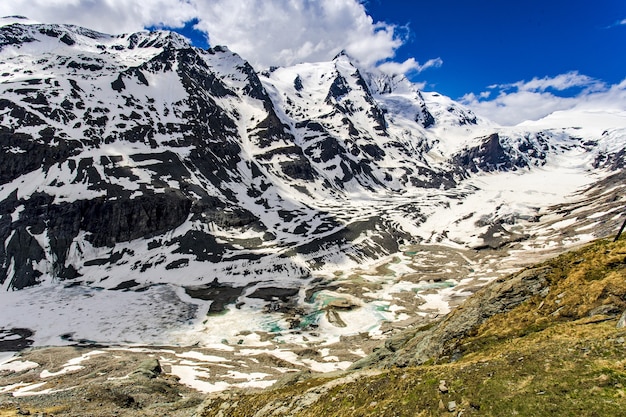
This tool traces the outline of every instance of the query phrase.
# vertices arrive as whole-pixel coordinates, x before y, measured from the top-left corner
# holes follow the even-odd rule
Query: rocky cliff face
[[[170,254],[181,253],[180,244],[200,238],[203,243],[185,244],[184,258],[161,254],[149,258],[169,257],[164,266],[189,264],[192,258],[220,262],[225,253],[238,251],[228,242],[218,243],[206,226],[211,224],[229,234],[236,230],[249,230],[255,237],[243,245],[257,251],[294,242],[309,242],[308,253],[320,252],[319,235],[341,236],[346,223],[299,200],[285,206],[290,190],[313,200],[332,196],[348,187],[369,189],[382,187],[391,174],[377,165],[387,155],[374,137],[387,139],[385,119],[358,70],[343,55],[328,65],[328,78],[299,110],[295,106],[277,107],[263,82],[249,64],[222,46],[203,52],[173,33],[161,32],[111,36],[71,26],[13,24],[2,28],[1,51],[15,55],[5,61],[3,72],[1,181],[3,185],[2,282],[9,288],[18,289],[36,284],[46,277],[76,279],[87,274],[89,266],[123,262],[145,271],[155,262],[144,262],[136,249],[114,249],[117,244],[142,239],[147,242],[143,252],[163,248]],[[189,230],[171,239],[147,240],[184,226]],[[294,77],[293,97],[286,100],[293,104],[306,88]],[[319,108],[319,117],[289,115],[310,107]],[[439,186],[439,175],[431,175],[433,182],[419,181],[424,186]],[[402,185],[416,180],[405,174],[399,179]],[[404,169],[410,173],[419,173],[424,167]],[[87,251],[105,253],[90,259]],[[320,197],[309,187],[323,189]]]
[[[201,51],[171,32],[144,32],[113,36],[74,26],[16,23],[0,26],[0,241],[0,283],[5,290],[16,290],[46,282],[125,289],[125,283],[199,285],[220,281],[230,288],[245,288],[248,295],[261,288],[291,288],[280,301],[288,304],[300,297],[294,289],[311,284],[315,274],[331,275],[335,269],[370,263],[397,251],[401,245],[431,238],[446,239],[448,231],[426,224],[432,214],[451,207],[477,191],[467,180],[494,173],[558,167],[561,155],[576,155],[584,166],[596,166],[605,173],[622,169],[623,148],[603,147],[605,143],[624,143],[623,129],[615,129],[600,138],[577,138],[568,131],[503,129],[486,122],[453,101],[437,94],[420,92],[404,78],[367,73],[342,53],[332,61],[257,72],[243,59],[223,46]],[[477,219],[494,211],[487,206],[450,222],[475,222],[479,228],[521,218],[518,212],[480,223]]]

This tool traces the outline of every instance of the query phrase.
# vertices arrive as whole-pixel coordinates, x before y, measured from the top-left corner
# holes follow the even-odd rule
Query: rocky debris
[[[490,224],[485,232],[479,235],[483,242],[484,243],[474,246],[474,249],[478,250],[487,249],[497,249],[511,244],[529,239],[530,235],[509,230],[508,230],[502,225],[503,219],[499,219],[499,221]]]
[[[278,380],[271,388],[274,389],[279,389],[290,386],[292,385],[310,378],[314,375],[312,372],[308,370],[304,371],[296,372],[286,374],[286,375]]]
[[[446,381],[444,380],[440,380],[438,388],[439,392],[443,394],[447,394],[449,391],[448,386],[447,388]]]
[[[457,155],[440,154],[448,138],[439,136],[432,126],[461,125],[470,127],[479,120],[460,105],[436,95],[421,92],[405,78],[363,73],[346,54],[340,54],[331,62],[298,69],[298,75],[280,67],[260,74],[245,60],[221,45],[205,51],[191,47],[183,37],[164,31],[112,36],[69,25],[13,24],[0,27],[0,50],[7,55],[2,61],[0,112],[0,181],[6,196],[0,207],[0,282],[11,289],[22,289],[47,280],[74,280],[92,274],[104,257],[90,258],[89,245],[99,249],[137,240],[136,251],[106,265],[109,269],[132,262],[141,273],[156,268],[158,262],[142,258],[158,258],[174,278],[203,264],[219,279],[251,273],[241,260],[255,261],[270,255],[307,258],[287,276],[306,275],[327,262],[328,255],[336,253],[350,261],[368,262],[398,251],[401,243],[415,243],[418,239],[407,232],[423,224],[427,216],[420,206],[440,191],[454,191],[470,173],[505,171],[540,165],[553,153],[561,152],[561,136],[548,132],[516,133],[504,130],[467,142],[467,147]],[[516,243],[526,235],[496,224],[484,234],[485,248],[493,249]],[[601,143],[622,137],[619,128],[592,140],[573,140],[563,146],[597,153]],[[595,166],[621,170],[623,149],[595,157]],[[6,50],[24,50],[39,40],[45,52],[42,56],[13,54]],[[356,193],[380,202],[385,208],[368,208],[351,202]],[[403,117],[408,108],[413,116],[396,126],[393,118]],[[398,105],[395,90],[411,93]],[[137,48],[143,52],[129,60],[126,54]],[[163,242],[163,251],[157,252],[151,242]],[[54,76],[34,76],[43,68]],[[597,226],[604,233],[610,222]],[[237,239],[249,233],[260,237]],[[288,73],[288,83],[278,75]],[[449,204],[447,197],[435,204]],[[110,278],[102,273],[97,280]]]
[[[618,328],[622,328],[626,327],[626,310],[625,310],[620,317],[616,326]]]
[[[162,373],[162,369],[158,359],[154,358],[144,360],[140,363],[138,368],[130,375],[134,376],[145,377],[152,379],[158,376]]]
[[[429,210],[463,201],[463,174],[512,170],[539,164],[554,150],[543,147],[551,137],[509,137],[504,131],[478,139],[458,157],[466,172],[460,173],[445,161],[428,157],[437,143],[448,139],[426,130],[443,120],[424,99],[410,102],[417,125],[393,125],[394,109],[379,107],[361,73],[347,60],[333,64],[319,104],[301,107],[287,101],[311,95],[309,78],[298,75],[293,97],[259,76],[244,60],[220,46],[204,52],[160,35],[141,33],[123,37],[104,54],[67,57],[62,64],[44,63],[57,76],[47,79],[26,76],[30,68],[14,68],[2,74],[0,178],[6,197],[0,205],[0,280],[7,289],[21,289],[46,280],[63,285],[97,285],[120,290],[149,288],[150,282],[186,281],[187,294],[212,302],[209,313],[219,313],[245,295],[266,306],[262,313],[283,313],[292,334],[318,325],[303,314],[299,286],[318,268],[346,263],[367,263],[398,251],[419,239],[409,233],[425,223]],[[478,276],[469,264],[439,267],[425,279],[419,266],[401,278],[418,285],[394,295],[394,307],[406,308],[402,314],[422,313],[426,322],[438,313],[436,309],[420,310],[421,296],[434,295],[444,285],[457,285],[458,277],[470,277],[445,303],[452,307],[465,297],[461,290],[473,291],[494,275]],[[553,214],[554,223],[574,218],[598,233],[611,233],[615,213],[603,208],[621,206],[623,173],[603,182],[602,205],[594,206],[601,216],[570,205]],[[401,319],[392,310],[381,313],[397,320],[380,326],[385,336],[392,336],[362,366],[372,366],[384,357],[402,364],[419,362],[404,350],[425,323]],[[495,221],[482,237],[486,243],[484,258],[503,253],[526,235]],[[79,50],[86,30],[44,25],[46,44],[59,40],[58,47]],[[330,303],[319,315],[337,327],[350,327],[343,312],[356,306]],[[114,52],[134,48],[164,48],[132,65],[116,61]],[[342,286],[360,297],[387,284],[360,279]],[[16,27],[0,30],[0,42],[12,45],[21,29],[26,43],[38,33]],[[457,115],[456,122],[469,127],[477,119],[453,106],[443,110]],[[597,158],[599,166],[622,169],[623,151],[607,159]],[[15,340],[13,347],[27,347],[33,335],[10,334],[0,342]],[[576,225],[566,229],[555,246],[579,233]],[[173,100],[164,102],[158,84],[171,86]],[[264,282],[247,293],[242,286],[262,275]],[[126,265],[133,277],[109,278]],[[596,315],[614,314],[614,307],[604,306],[591,312]],[[448,340],[434,331],[429,337],[432,345]],[[348,339],[365,347],[371,340],[361,335]],[[450,325],[446,332],[467,332],[462,324]],[[112,40],[106,35],[87,35],[92,39]],[[278,331],[261,336],[267,341],[278,335]],[[446,229],[432,232],[443,239]],[[151,369],[137,375],[158,375]],[[297,265],[288,270],[289,256]],[[220,283],[203,284],[218,276]],[[433,347],[419,345],[426,353]],[[290,284],[280,286],[285,276]]]
[[[489,320],[491,326],[508,328],[512,337],[524,330],[516,328],[517,321],[507,325],[493,320],[523,304],[517,311],[526,312],[525,326],[540,328],[545,320],[583,320],[595,323],[617,319],[625,304],[623,300],[625,288],[623,279],[624,251],[619,242],[611,244],[600,241],[584,249],[584,256],[566,254],[554,260],[509,276],[500,278],[479,290],[443,319],[416,329],[407,329],[388,339],[384,346],[377,349],[369,356],[353,364],[351,370],[372,366],[394,367],[415,366],[427,363],[458,360],[468,348],[461,341],[471,337],[478,328]],[[582,295],[581,288],[587,288]],[[531,309],[532,314],[523,309]]]
[[[13,385],[13,390],[26,389],[30,395],[9,397],[4,393],[0,399],[0,414],[6,409],[8,397],[14,409],[24,410],[20,415],[44,415],[48,416],[71,415],[76,417],[99,416],[161,416],[165,414],[175,417],[188,416],[202,400],[201,395],[194,390],[180,383],[176,377],[163,373],[158,359],[145,353],[120,350],[107,353],[101,350],[85,349],[67,347],[63,348],[36,349],[23,352],[16,360],[32,365],[24,370],[12,371],[4,371],[0,374],[1,386]],[[78,354],[80,365],[67,367]]]
[[[454,348],[455,341],[469,334],[472,330],[494,315],[506,312],[532,297],[543,292],[549,285],[546,277],[552,270],[547,267],[539,267],[525,270],[511,277],[502,278],[481,289],[445,318],[439,322],[421,329],[407,331],[403,336],[397,339],[400,343],[389,344],[379,349],[371,355],[353,364],[350,369],[361,369],[374,363],[378,366],[414,366],[423,364],[429,360],[439,358],[446,352],[451,352]]]
[[[299,395],[288,398],[279,398],[260,406],[255,412],[255,417],[286,416],[296,416],[320,400],[327,397],[329,392],[338,386],[355,382],[365,376],[371,376],[379,373],[372,370],[345,374],[326,374],[322,376],[322,383],[317,382],[310,387],[304,382],[299,383],[302,387],[302,391]],[[223,417],[227,417],[229,409],[237,409],[242,398],[247,393],[232,392],[234,393],[221,393],[210,395],[207,398],[197,409],[193,417],[211,417],[219,415]],[[220,411],[215,414],[215,407]]]
[[[449,403],[448,401],[447,408],[448,412],[450,412],[452,413],[456,411],[457,407],[457,405],[455,401],[450,401]]]
[[[357,356],[345,353],[356,345],[355,341],[345,340],[337,347],[312,343],[309,348],[277,342],[271,349],[266,342],[258,346],[241,346],[234,343],[227,348],[214,350],[198,347],[55,347],[27,349],[11,359],[8,366],[0,368],[0,386],[9,387],[0,397],[0,415],[6,407],[6,400],[10,398],[12,410],[19,407],[34,414],[46,412],[57,415],[72,415],[78,417],[95,415],[110,416],[189,416],[207,395],[200,391],[211,392],[225,384],[233,384],[225,393],[209,394],[209,398],[224,396],[228,397],[270,386],[279,389],[322,376],[319,372],[312,372],[303,362],[329,365],[324,355],[338,356],[339,361],[353,361]],[[281,360],[284,352],[294,352],[298,359]],[[321,392],[312,392],[309,398],[318,398]],[[24,396],[18,395],[21,389],[30,394]],[[331,372],[323,377],[341,375]]]
[[[34,268],[33,263],[46,259],[46,249],[55,255],[50,269],[61,279],[77,277],[74,265],[66,265],[68,251],[72,243],[81,231],[89,233],[85,239],[97,247],[108,246],[113,247],[116,243],[161,234],[176,227],[186,220],[191,209],[192,201],[180,191],[170,190],[163,193],[147,193],[132,199],[117,199],[96,198],[89,200],[78,200],[73,202],[54,204],[54,197],[43,193],[32,196],[28,199],[13,202],[5,210],[9,213],[15,207],[21,205],[23,209],[19,220],[9,224],[0,225],[0,236],[8,243],[0,248],[0,260],[4,261],[0,268],[0,284],[9,276],[9,266],[13,265],[9,288],[20,289],[37,284],[43,272]],[[50,247],[44,249],[34,236],[42,234],[46,229]]]

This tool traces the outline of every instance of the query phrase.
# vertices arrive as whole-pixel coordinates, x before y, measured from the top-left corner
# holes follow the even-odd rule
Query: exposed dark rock
[[[219,244],[213,236],[199,231],[192,230],[188,232],[183,236],[175,239],[167,243],[169,246],[176,244],[177,246],[173,253],[178,254],[191,255],[195,255],[197,261],[218,262],[222,260],[222,256],[226,248],[225,244]]]
[[[272,106],[271,101],[261,82],[253,68],[248,62],[244,62],[243,64],[237,67],[247,78],[247,84],[243,90],[244,94],[257,99],[263,102],[268,110],[268,106]]]
[[[311,155],[312,159],[317,162],[321,161],[323,162],[327,162],[339,155],[346,153],[346,151],[334,137],[328,136],[323,139],[314,146],[307,148],[305,152],[307,155]],[[316,149],[322,150],[319,154],[319,159],[312,156]]]
[[[176,227],[186,220],[190,212],[191,200],[178,191],[168,190],[163,193],[147,194],[131,199],[113,199],[97,198],[90,200],[79,200],[70,203],[52,204],[53,198],[45,194],[33,195],[30,199],[12,203],[24,205],[23,214],[17,222],[10,224],[0,224],[0,233],[8,237],[13,229],[15,231],[5,250],[0,247],[0,260],[3,260],[1,277],[3,282],[8,272],[9,264],[13,262],[12,288],[18,289],[36,284],[42,273],[33,268],[33,262],[38,262],[47,258],[43,249],[32,235],[43,233],[47,228],[50,250],[53,255],[51,268],[53,273],[61,278],[76,278],[77,272],[73,266],[65,266],[68,248],[81,230],[89,233],[87,239],[95,246],[112,246],[116,243],[157,235]],[[105,262],[115,262],[114,256]]]
[[[17,25],[8,25],[0,28],[0,51],[5,46],[27,43],[36,41],[36,39],[29,34],[21,27]]]
[[[14,118],[18,120],[18,124],[21,126],[45,126],[46,124],[42,118],[36,114],[29,111],[23,107],[9,100],[5,99],[0,99],[0,110],[10,109],[9,115]],[[4,126],[2,126],[4,132],[13,132],[14,130]]]
[[[186,220],[191,207],[191,201],[180,192],[171,190],[167,190],[164,194],[143,195],[130,200],[102,200],[96,199],[82,205],[81,210],[81,228],[92,234],[87,238],[96,246],[111,246],[118,242],[129,241],[140,237],[145,238],[165,232],[178,226]]]
[[[19,289],[38,284],[38,278],[42,275],[41,271],[35,269],[33,264],[47,259],[43,249],[35,238],[24,228],[18,228],[15,232],[8,243],[5,250],[5,265],[2,266],[2,283],[4,281],[11,263],[13,267],[13,276],[9,286],[13,289]]]
[[[300,179],[309,181],[315,179],[315,173],[308,160],[303,157],[297,160],[281,162],[280,166],[284,174],[294,179]]]
[[[181,259],[179,259],[171,262],[165,266],[166,270],[169,270],[186,267],[189,263],[189,259],[185,258]]]
[[[422,95],[418,91],[418,99],[420,102],[420,112],[416,116],[415,120],[419,123],[425,128],[432,127],[436,121],[434,117],[430,112],[427,107]]]
[[[134,280],[127,280],[129,281],[124,281],[119,284],[115,287],[110,289],[113,290],[128,290],[135,287],[139,286],[140,284]]]
[[[332,104],[342,97],[349,93],[351,90],[347,82],[344,77],[337,73],[330,87],[329,91],[326,97],[325,102],[328,104]]]
[[[75,44],[76,43],[68,33],[65,33],[59,40],[69,46],[71,46]]]
[[[513,155],[502,147],[500,136],[496,132],[486,137],[482,138],[480,145],[470,149],[466,149],[453,157],[452,163],[469,170],[473,172],[484,171],[490,172],[495,171],[513,170],[524,167],[528,165],[525,159],[519,155]]]
[[[282,123],[275,113],[273,107],[269,107],[268,116],[256,126],[256,130],[253,135],[254,137],[258,138],[258,143],[261,148],[267,147],[273,144],[277,141],[284,141],[288,143],[292,143],[294,139],[293,135],[287,131],[288,127]]]
[[[292,299],[297,296],[299,292],[299,288],[289,288],[267,287],[263,287],[261,288],[257,288],[253,293],[248,295],[248,297],[253,298],[259,298],[267,301],[280,300],[286,302]]]
[[[119,92],[120,92],[126,88],[125,84],[123,81],[121,73],[111,84],[111,88],[116,91]]]
[[[304,87],[303,88],[302,80],[298,74],[294,80],[294,87],[296,91],[302,91]]]
[[[619,170],[626,166],[626,148],[624,148],[615,153],[608,153],[610,154],[601,153],[597,156],[593,163],[594,168],[607,168],[613,171]]]
[[[501,223],[493,223],[495,224],[490,224],[486,232],[478,236],[483,239],[483,244],[475,246],[474,249],[478,250],[485,249],[497,249],[509,244],[525,240],[529,238],[529,235],[511,232],[503,227]]]
[[[215,314],[223,312],[228,304],[233,304],[242,294],[246,287],[236,287],[226,284],[221,284],[215,279],[212,283],[198,286],[191,286],[185,287],[185,292],[193,298],[212,301],[208,313],[211,314]]]
[[[470,125],[476,125],[478,121],[476,116],[470,111],[465,110],[460,108],[456,106],[451,106],[446,110],[450,113],[456,116],[456,121],[459,126]]]
[[[160,55],[152,59],[152,61],[172,61],[175,59],[180,63],[177,71],[185,88],[194,100],[198,100],[197,96],[203,92],[209,93],[207,98],[205,95],[205,100],[209,100],[212,105],[216,107],[211,97],[219,98],[229,95],[235,96],[236,94],[231,90],[220,80],[216,76],[207,66],[205,62],[201,59],[193,49],[188,49],[172,51],[167,49]]]
[[[0,329],[0,352],[17,352],[30,347],[35,342],[29,338],[34,335],[34,332],[29,329],[21,328],[13,328],[9,329]]]
[[[377,161],[382,160],[385,155],[385,152],[378,146],[374,144],[366,144],[361,147],[365,153]]]

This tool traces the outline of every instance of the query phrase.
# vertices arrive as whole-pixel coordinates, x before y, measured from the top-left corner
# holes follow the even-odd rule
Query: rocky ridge
[[[399,308],[433,317],[448,309],[426,302],[434,288],[453,288],[445,303],[466,297],[464,290],[497,277],[483,261],[455,255],[455,265],[432,279],[430,263],[439,255],[434,246],[447,253],[486,249],[485,259],[512,256],[529,247],[569,245],[612,233],[623,204],[624,128],[620,114],[599,133],[586,127],[546,128],[498,127],[444,96],[420,91],[405,78],[367,72],[343,53],[331,61],[258,71],[226,47],[198,50],[177,34],[161,31],[111,36],[75,26],[36,24],[14,19],[0,28],[0,137],[0,238],[0,283],[10,307],[23,303],[29,314],[17,313],[12,317],[42,317],[25,323],[13,318],[0,325],[5,333],[19,328],[35,334],[22,339],[57,345],[83,339],[109,343],[132,342],[135,337],[155,343],[168,341],[172,330],[194,324],[194,331],[209,339],[218,313],[263,316],[258,328],[233,330],[233,335],[220,335],[218,341],[248,331],[319,341],[320,329],[352,336],[363,333],[380,334],[383,322],[406,322]],[[51,301],[53,297],[80,303],[100,317],[103,327],[68,325],[48,334],[48,318],[56,324],[68,322],[60,302]],[[144,303],[128,317],[105,317],[98,308],[111,302]],[[49,309],[45,317],[35,314],[14,290],[27,291],[30,302]],[[367,314],[378,324],[373,329],[358,326],[345,318]],[[147,326],[154,301],[164,310],[153,327]],[[134,324],[121,334],[110,322]],[[406,259],[405,268],[393,269],[391,259]],[[394,278],[368,273],[386,267]],[[388,290],[395,301],[384,301]],[[407,256],[415,248],[430,248]],[[401,294],[408,288],[416,297]],[[562,203],[560,212],[549,208]]]

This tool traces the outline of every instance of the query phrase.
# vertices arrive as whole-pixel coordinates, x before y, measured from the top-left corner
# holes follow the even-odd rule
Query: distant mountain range
[[[557,225],[545,208],[572,200],[569,195],[583,186],[598,194],[578,196],[597,217],[575,214],[590,227],[566,235],[609,235],[620,220],[626,152],[626,114],[599,111],[570,114],[567,125],[501,127],[482,118],[446,96],[421,91],[404,77],[366,71],[344,53],[329,61],[259,71],[227,47],[195,48],[183,37],[168,31],[142,32],[114,36],[71,25],[36,24],[20,18],[4,18],[0,33],[0,278],[2,290],[19,290],[46,282],[135,291],[157,284],[213,288],[224,303],[303,299],[299,290],[337,271],[370,264],[411,244],[426,242],[476,248],[499,248],[514,242],[533,241],[539,227],[557,232],[573,223]]]

